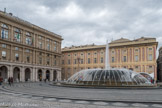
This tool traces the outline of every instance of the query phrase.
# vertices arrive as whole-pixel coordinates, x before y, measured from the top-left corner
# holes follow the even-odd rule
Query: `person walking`
[[[8,82],[11,87],[11,78],[9,76],[8,81]]]
[[[10,81],[13,86],[13,77],[12,78],[11,76]]]

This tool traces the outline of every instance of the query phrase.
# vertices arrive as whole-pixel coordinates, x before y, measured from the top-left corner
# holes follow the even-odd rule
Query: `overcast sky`
[[[143,36],[148,37],[156,37],[157,41],[159,42],[159,46],[162,46],[162,0],[0,0],[0,10],[4,10],[4,8],[7,8],[7,12],[11,12],[14,15],[19,17],[41,27],[60,35],[63,37],[62,47],[74,45],[82,45],[95,43],[96,44],[105,44],[106,39],[110,40],[109,41],[121,38],[121,37],[130,39],[134,39],[139,38]]]

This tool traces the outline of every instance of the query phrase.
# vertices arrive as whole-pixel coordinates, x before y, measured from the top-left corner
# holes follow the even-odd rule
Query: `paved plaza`
[[[143,89],[101,89],[79,88],[74,88],[62,87],[52,86],[48,84],[50,83],[18,83],[11,86],[6,85],[0,86],[0,107],[9,108],[7,107],[16,108],[127,108],[162,108],[162,89],[147,89],[149,90]]]

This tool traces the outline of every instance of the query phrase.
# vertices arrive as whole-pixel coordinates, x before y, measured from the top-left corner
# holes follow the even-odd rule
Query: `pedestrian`
[[[44,80],[45,84],[46,82],[46,77]]]
[[[0,76],[0,86],[2,83],[2,78]]]
[[[11,87],[11,78],[9,76],[8,81],[8,82]]]
[[[13,86],[13,77],[12,78],[11,76],[10,81]]]

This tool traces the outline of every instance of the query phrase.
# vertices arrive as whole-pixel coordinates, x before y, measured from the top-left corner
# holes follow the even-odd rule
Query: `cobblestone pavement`
[[[91,101],[86,99],[84,100],[77,99],[73,99],[61,97],[53,97],[51,94],[51,97],[49,93],[47,97],[44,93],[42,96],[41,91],[42,88],[44,92],[52,93],[51,92],[50,90],[57,92],[54,87],[47,85],[49,84],[37,83],[20,83],[18,84],[14,84],[16,85],[10,87],[5,85],[6,86],[0,87],[0,108],[23,108],[162,108],[162,104],[160,103],[148,103],[130,102],[124,102],[106,101],[100,101],[96,100]],[[32,92],[30,94],[29,90],[32,91],[32,88],[37,94],[35,94]],[[27,90],[27,91],[23,91],[24,89],[22,88],[26,88]],[[63,88],[67,90],[70,89],[68,88]],[[87,91],[85,89],[81,89],[83,90]],[[18,92],[17,90],[22,90]],[[73,89],[74,88],[70,88],[71,89],[69,90]],[[62,89],[61,87],[60,89]],[[98,90],[100,90],[99,88]],[[28,91],[28,93],[26,92]],[[64,92],[63,94],[65,94]]]

